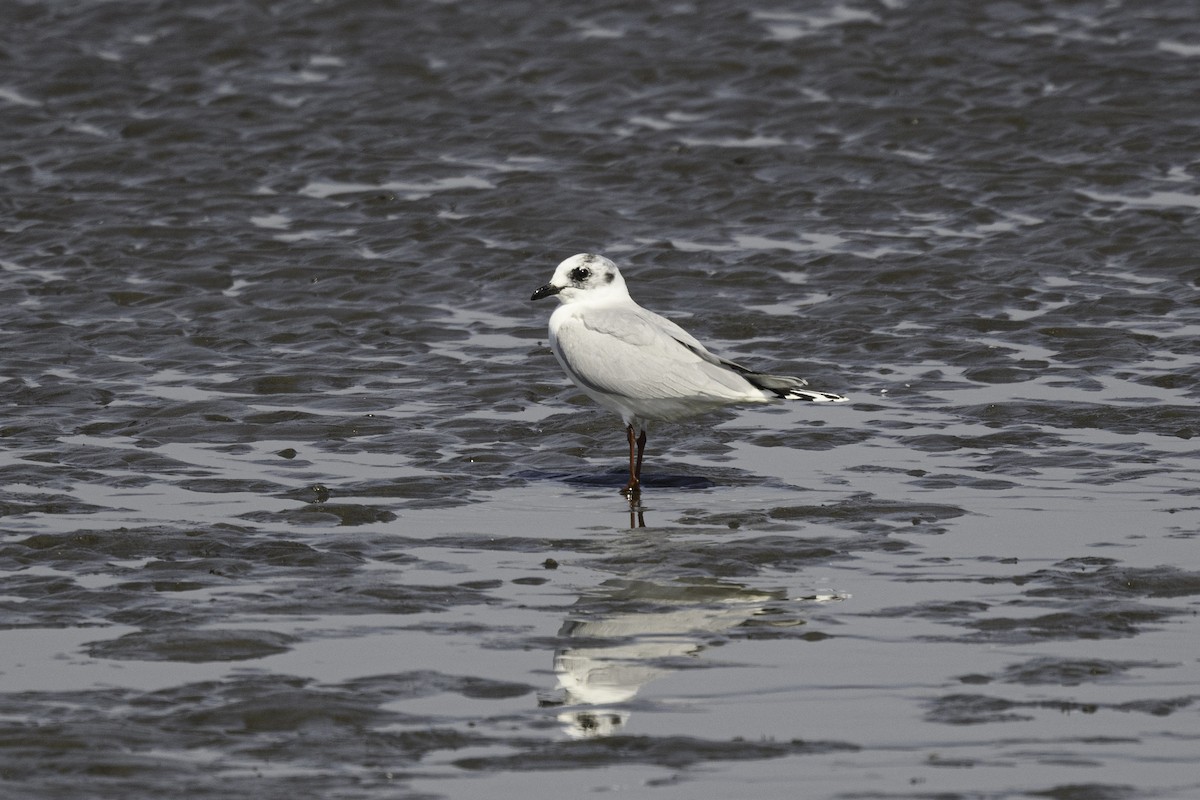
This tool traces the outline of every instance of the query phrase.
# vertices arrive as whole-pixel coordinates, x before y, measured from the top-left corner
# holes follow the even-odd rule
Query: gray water
[[[1200,11],[1193,2],[724,2],[559,4],[510,2],[13,2],[0,25],[0,334],[0,796],[7,798],[471,798],[621,796],[673,798],[1194,798],[1200,795],[1200,512],[1196,437],[1200,429]],[[641,501],[623,499],[625,443],[620,423],[570,388],[546,346],[547,304],[527,302],[562,258],[599,251],[619,262],[636,299],[682,324],[723,355],[851,396],[843,406],[780,405],[652,428]]]

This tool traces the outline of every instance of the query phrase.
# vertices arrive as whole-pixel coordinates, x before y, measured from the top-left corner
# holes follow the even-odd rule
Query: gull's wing
[[[728,402],[762,400],[761,392],[718,358],[707,351],[702,344],[678,325],[635,304],[616,306],[592,307],[567,317],[557,326],[553,336],[554,347],[571,377],[582,386],[600,393],[638,399],[701,398]]]

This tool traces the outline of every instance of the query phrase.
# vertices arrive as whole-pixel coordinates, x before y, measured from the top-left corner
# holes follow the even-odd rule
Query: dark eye
[[[572,270],[570,276],[573,282],[582,283],[586,281],[591,275],[590,270],[580,267]]]

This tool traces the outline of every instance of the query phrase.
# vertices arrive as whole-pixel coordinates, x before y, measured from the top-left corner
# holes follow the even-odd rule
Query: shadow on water
[[[623,487],[628,479],[628,473],[623,470],[614,470],[603,472],[569,473],[534,470],[520,470],[513,473],[514,477],[521,478],[533,482],[545,481],[560,482],[567,485],[602,488],[613,487],[615,491]],[[644,489],[702,490],[716,487],[717,483],[706,477],[694,475],[663,473],[643,475],[642,484]]]

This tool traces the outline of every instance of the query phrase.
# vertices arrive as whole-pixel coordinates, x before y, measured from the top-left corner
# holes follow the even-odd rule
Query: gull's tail
[[[799,400],[815,402],[843,402],[849,399],[841,395],[802,388],[808,384],[804,379],[792,377],[755,372],[743,369],[739,371],[742,376],[755,387],[773,394],[782,399],[789,400]]]

